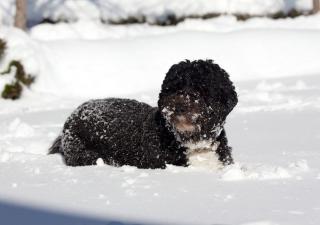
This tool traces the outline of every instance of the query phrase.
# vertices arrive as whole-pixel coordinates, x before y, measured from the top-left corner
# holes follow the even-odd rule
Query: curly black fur
[[[102,158],[106,164],[118,166],[129,165],[141,168],[165,168],[167,164],[182,166],[188,166],[188,160],[186,154],[188,143],[195,143],[204,140],[214,143],[219,143],[219,147],[215,150],[222,164],[232,164],[231,149],[228,145],[226,136],[223,126],[228,115],[237,103],[237,95],[227,73],[211,60],[200,60],[191,62],[187,60],[172,66],[166,75],[159,98],[158,107],[152,107],[146,104],[134,100],[113,98],[88,101],[80,106],[73,112],[64,125],[62,133],[56,140],[48,153],[61,153],[67,165],[74,166],[95,165],[98,158]]]

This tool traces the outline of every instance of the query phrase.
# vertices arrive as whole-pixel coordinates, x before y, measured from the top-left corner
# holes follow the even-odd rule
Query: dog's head
[[[199,60],[191,62],[187,60],[172,66],[167,73],[163,83],[161,92],[159,97],[158,106],[161,113],[166,120],[167,126],[171,128],[179,137],[183,141],[198,141],[208,139],[214,139],[219,136],[225,120],[227,116],[232,110],[237,103],[237,96],[233,84],[229,79],[229,75],[221,68],[211,60]]]

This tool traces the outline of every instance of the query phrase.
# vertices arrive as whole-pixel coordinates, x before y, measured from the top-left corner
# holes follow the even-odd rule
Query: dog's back
[[[158,157],[158,152],[160,152],[160,144],[158,138],[154,138],[150,145],[156,147],[153,152],[143,143],[146,136],[152,135],[157,136],[156,132],[157,128],[149,125],[154,119],[153,115],[156,109],[146,104],[134,100],[113,98],[92,100],[81,105],[70,115],[65,124],[63,130],[62,135],[57,138],[50,149],[48,153],[60,153],[64,156],[66,164],[73,166],[94,164],[98,158],[102,158],[107,164],[116,165],[131,165],[139,167],[145,167],[144,164],[150,164],[149,159]]]

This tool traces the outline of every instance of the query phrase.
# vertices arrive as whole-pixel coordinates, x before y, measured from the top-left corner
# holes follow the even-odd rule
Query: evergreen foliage
[[[3,90],[1,94],[2,98],[15,100],[20,98],[24,86],[29,87],[34,82],[35,78],[35,77],[30,75],[26,73],[23,66],[20,61],[14,60],[9,63],[8,67],[5,71],[0,74],[2,75],[11,74],[12,69],[15,68],[15,70],[14,79],[12,83],[8,84],[5,85]]]
[[[0,61],[4,55],[6,48],[6,42],[4,40],[0,39]]]
[[[6,99],[10,99],[15,100],[20,98],[22,92],[22,88],[21,84],[17,81],[14,82],[10,84],[6,84],[4,87],[4,89],[1,94],[2,98]]]

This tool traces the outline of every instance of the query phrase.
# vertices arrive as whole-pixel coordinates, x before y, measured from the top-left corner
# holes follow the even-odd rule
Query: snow
[[[218,155],[213,152],[209,150],[206,151],[194,152],[195,151],[187,152],[188,163],[190,167],[201,168],[205,169],[206,170],[218,170],[222,168],[223,167],[221,161],[218,160]]]
[[[180,23],[176,26],[164,27],[154,26],[146,24],[138,25],[117,25],[117,26],[101,24],[100,22],[82,20],[72,23],[42,24],[35,26],[30,29],[30,33],[33,38],[43,40],[76,39],[96,40],[98,39],[132,37],[173,33],[179,31],[204,31],[227,32],[248,29],[266,29],[271,28],[275,29],[312,30],[318,30],[320,26],[318,22],[320,15],[316,13],[316,15],[306,17],[302,16],[294,19],[288,18],[275,20],[267,18],[253,18],[243,22],[239,21],[233,16],[222,16],[215,18],[206,20],[198,19],[188,19]]]
[[[151,90],[158,90],[166,72],[171,65],[184,59],[212,58],[230,73],[235,81],[276,77],[280,76],[285,77],[317,74],[320,70],[320,65],[317,60],[320,49],[318,42],[320,36],[319,29],[306,29],[301,33],[301,24],[297,30],[290,24],[287,29],[279,28],[237,28],[228,32],[218,32],[183,29],[178,26],[175,30],[164,32],[162,27],[160,33],[147,34],[154,28],[141,26],[135,30],[133,35],[124,33],[125,25],[119,32],[108,27],[103,28],[105,33],[116,33],[119,37],[107,37],[103,34],[101,38],[88,39],[82,36],[83,32],[71,38],[54,40],[46,40],[51,34],[46,27],[39,25],[36,33],[31,32],[31,37],[11,29],[4,29],[1,36],[8,40],[10,50],[8,60],[12,58],[21,58],[28,72],[33,75],[46,74],[46,76],[38,76],[36,84],[33,88],[37,91],[58,94],[64,96],[80,96],[86,98],[96,98],[106,96],[119,96],[144,92],[147,86]],[[70,31],[67,26],[55,30],[63,36]],[[99,37],[99,33],[95,27],[89,27],[88,33],[94,33]],[[315,23],[319,21],[319,15],[309,19]],[[146,30],[147,35],[137,34],[142,29]],[[136,79],[122,79],[127,74]],[[108,82],[101,82],[105,76],[108,76]],[[61,89],[59,93],[55,92],[60,87],[69,87]],[[76,75],[77,85],[72,85],[75,81],[74,73]],[[90,74],[94,74],[90,80],[86,79]],[[23,54],[19,54],[19,49],[24,49]],[[259,22],[264,25],[264,18]],[[90,92],[82,91],[89,88]],[[148,60],[151,58],[157,58],[157,60]],[[133,56],[137,60],[131,60]],[[144,73],[140,73],[143,67]],[[153,76],[144,76],[148,74]]]
[[[140,222],[144,224],[219,224],[264,225],[317,225],[320,221],[320,200],[317,196],[320,188],[319,144],[320,74],[319,58],[320,16],[315,16],[273,21],[264,18],[238,22],[228,16],[206,21],[188,20],[176,27],[157,28],[146,25],[122,26],[105,26],[96,22],[80,21],[72,25],[64,24],[35,26],[28,34],[8,27],[2,27],[0,33],[8,42],[9,49],[0,70],[13,58],[21,59],[28,72],[37,76],[36,84],[29,90],[25,90],[22,99],[18,101],[6,101],[0,98],[0,206],[12,210],[11,206],[22,206],[26,209],[35,209],[34,215],[46,215],[41,210],[49,211],[53,222],[58,220],[60,213],[107,221],[111,220]],[[169,165],[166,170],[144,170],[128,166],[118,168],[106,165],[100,159],[97,166],[81,167],[66,167],[60,155],[47,155],[47,150],[60,131],[65,120],[78,105],[90,98],[107,97],[111,96],[133,98],[156,106],[160,85],[170,65],[186,58],[212,58],[229,72],[239,95],[239,103],[227,119],[226,130],[229,141],[233,149],[235,164],[218,170],[196,166],[186,168]],[[5,210],[0,208],[1,220],[9,219]],[[9,77],[3,76],[0,80],[0,84]],[[80,24],[87,24],[81,31]]]
[[[296,177],[296,179],[300,179],[299,174],[301,173],[308,172],[309,168],[306,160],[301,160],[299,161],[290,163],[286,168],[275,166],[268,166],[261,164],[246,166],[239,163],[235,163],[235,164],[226,169],[225,173],[222,175],[221,179],[227,181],[243,180],[250,179],[266,180],[269,179],[280,179],[287,178]]]
[[[244,224],[254,221],[258,224],[317,224],[320,220],[319,215],[320,203],[317,197],[320,175],[318,146],[320,134],[318,128],[320,123],[318,115],[320,103],[312,102],[311,95],[319,96],[320,84],[318,76],[305,76],[297,78],[306,84],[306,88],[299,90],[289,88],[294,86],[296,78],[283,78],[268,81],[270,88],[264,91],[268,93],[277,90],[278,83],[285,87],[282,96],[289,98],[300,98],[306,103],[311,103],[308,107],[281,109],[274,109],[273,103],[253,111],[245,109],[260,105],[265,105],[263,101],[240,98],[240,105],[231,115],[227,122],[227,134],[233,147],[236,164],[219,171],[194,167],[186,168],[170,166],[165,170],[142,170],[131,167],[115,168],[99,163],[99,166],[71,168],[63,165],[61,157],[57,155],[45,155],[49,145],[58,134],[65,119],[82,100],[77,98],[72,102],[59,97],[34,94],[14,103],[1,100],[3,106],[9,105],[10,113],[2,113],[0,127],[6,129],[0,130],[1,148],[0,156],[1,166],[0,178],[1,182],[0,198],[37,207],[47,207],[53,210],[90,215],[100,218],[118,218],[136,221],[150,221],[168,224],[213,224]],[[26,134],[17,136],[6,127],[20,126],[26,123],[33,131],[33,135]],[[237,83],[240,93],[252,90],[252,86],[259,86],[260,81],[246,81]],[[148,93],[156,104],[157,92]],[[287,103],[275,101],[275,105]],[[14,104],[21,106],[16,108]]]
[[[34,134],[34,129],[29,125],[25,123],[22,123],[18,117],[16,119],[9,124],[8,128],[8,132],[12,134],[15,137],[32,137]]]

